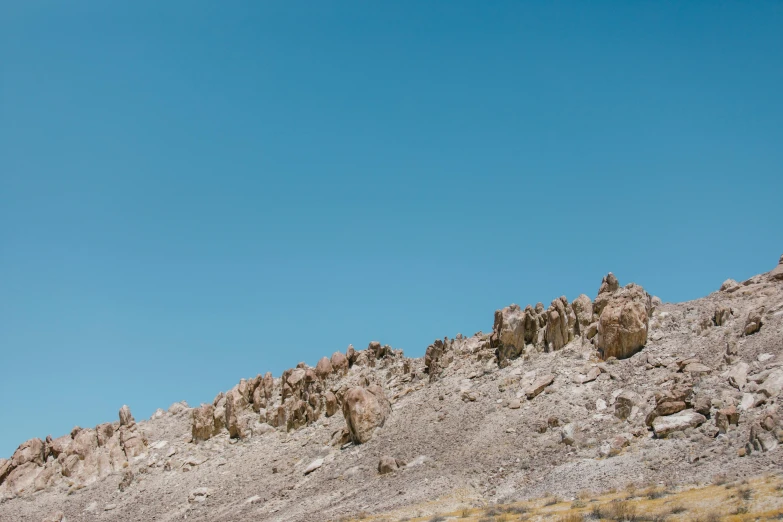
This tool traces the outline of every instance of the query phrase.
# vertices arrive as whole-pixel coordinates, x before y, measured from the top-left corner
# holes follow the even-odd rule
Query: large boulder
[[[330,417],[338,411],[339,407],[338,403],[337,398],[333,392],[327,391],[325,395],[325,402],[326,416]]]
[[[17,449],[14,453],[11,460],[15,468],[28,463],[32,463],[38,466],[43,466],[45,459],[44,451],[45,449],[45,442],[38,438],[34,438],[24,442]]]
[[[146,445],[144,439],[137,430],[126,426],[120,426],[119,435],[120,444],[128,460],[146,453]]]
[[[768,375],[758,389],[759,392],[769,398],[776,397],[780,394],[783,389],[783,369],[776,369]]]
[[[492,346],[498,348],[498,362],[503,366],[507,359],[518,357],[524,349],[525,345],[525,329],[526,315],[517,304],[513,304],[495,312],[493,328],[493,333],[491,339]]]
[[[110,442],[108,441],[114,437],[116,431],[114,425],[111,423],[103,423],[95,427],[97,437],[98,447],[103,447],[105,446]]]
[[[66,452],[68,454],[75,454],[83,461],[96,451],[98,447],[98,440],[96,431],[91,429],[81,429],[74,437]]]
[[[656,436],[660,438],[663,438],[676,431],[682,431],[689,428],[694,428],[706,422],[706,417],[693,410],[688,409],[672,415],[658,417],[653,421],[652,426]]]
[[[343,397],[343,412],[352,441],[357,444],[365,443],[371,439],[375,429],[383,425],[391,410],[390,404],[383,390],[377,385],[366,387],[353,387],[346,391]]]
[[[239,417],[239,408],[240,410],[239,398],[230,393],[226,396],[225,411],[225,424],[229,432],[230,438],[245,438],[245,433],[243,427],[240,422]]]
[[[552,374],[546,374],[535,379],[530,385],[525,388],[525,394],[528,400],[531,400],[541,393],[543,390],[554,382],[555,376]]]
[[[323,380],[327,378],[333,372],[333,368],[329,358],[323,356],[318,362],[315,369],[315,372],[318,377]]]
[[[571,303],[571,307],[576,317],[577,334],[586,336],[587,328],[592,321],[593,311],[593,304],[590,298],[586,294],[581,294]]]
[[[646,345],[649,322],[649,315],[652,309],[651,296],[640,286],[632,283],[610,294],[605,293],[599,296],[604,302],[599,316],[596,340],[596,346],[604,359],[615,357],[619,359],[630,357]]]
[[[340,374],[344,374],[348,371],[349,367],[348,359],[345,355],[338,351],[335,351],[331,357],[330,363],[334,371]]]
[[[191,430],[192,438],[194,442],[207,440],[212,437],[214,430],[214,406],[210,404],[203,404],[199,407],[192,410],[192,423]]]
[[[562,297],[553,300],[547,312],[547,321],[545,337],[546,341],[547,351],[555,351],[560,349],[567,344],[573,337],[573,333],[569,326],[569,312],[567,298]]]

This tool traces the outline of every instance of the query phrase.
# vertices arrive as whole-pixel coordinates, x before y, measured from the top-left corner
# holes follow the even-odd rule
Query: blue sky
[[[781,2],[148,2],[41,2],[0,3],[0,394],[0,456],[9,456],[21,441],[114,419],[125,402],[140,419],[183,398],[196,405],[245,377],[283,369],[377,339],[418,357],[435,338],[491,330],[493,311],[512,302],[548,304],[556,296],[595,295],[602,276],[611,269],[623,283],[636,281],[666,301],[690,300],[713,291],[728,277],[740,279],[771,269],[783,251],[783,30]]]

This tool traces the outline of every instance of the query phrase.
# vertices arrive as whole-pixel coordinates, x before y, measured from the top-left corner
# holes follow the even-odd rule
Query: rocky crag
[[[662,481],[669,483],[700,483],[717,474],[744,476],[782,468],[783,414],[779,409],[783,384],[783,256],[775,269],[740,283],[727,279],[716,292],[692,302],[665,304],[634,283],[622,286],[611,273],[603,278],[595,300],[583,294],[570,302],[562,296],[548,305],[509,306],[495,312],[493,332],[437,340],[416,360],[380,342],[320,359],[314,368],[302,363],[276,378],[269,373],[240,381],[234,388],[195,408],[179,402],[138,423],[123,405],[117,421],[90,428],[74,428],[69,435],[25,441],[9,459],[0,459],[0,521],[125,520],[333,520],[363,512],[385,512],[439,498],[455,507],[553,494],[572,495],[579,491]]]

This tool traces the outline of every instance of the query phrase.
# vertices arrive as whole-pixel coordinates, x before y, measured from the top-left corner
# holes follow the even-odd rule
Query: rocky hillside
[[[314,368],[302,363],[276,378],[269,373],[240,381],[234,388],[195,408],[181,402],[138,423],[124,405],[117,421],[90,428],[74,428],[69,435],[24,441],[9,460],[0,459],[0,521],[154,520],[335,520],[363,513],[394,512],[405,518],[407,507],[439,501],[432,513],[489,503],[557,495],[564,498],[585,491],[663,482],[669,485],[710,481],[713,476],[744,477],[782,469],[783,415],[779,405],[783,388],[783,256],[775,269],[740,283],[728,279],[716,292],[698,300],[677,304],[663,303],[634,283],[622,286],[611,273],[602,280],[596,297],[556,298],[549,307],[512,305],[495,312],[493,332],[435,340],[423,358],[412,359],[382,343],[322,358]]]

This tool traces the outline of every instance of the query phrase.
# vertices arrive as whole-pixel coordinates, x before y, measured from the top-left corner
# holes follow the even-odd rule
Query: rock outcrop
[[[352,441],[357,444],[365,443],[371,439],[375,429],[383,425],[391,410],[389,402],[380,386],[374,385],[369,387],[354,387],[348,390],[343,397],[343,412],[350,435]]]
[[[611,292],[607,290],[600,294],[596,301],[596,308],[600,310],[596,339],[596,346],[603,359],[614,357],[620,359],[630,357],[646,345],[649,325],[649,317],[652,311],[652,298],[641,286],[631,283],[625,287]],[[615,285],[606,285],[606,288],[613,288]]]

